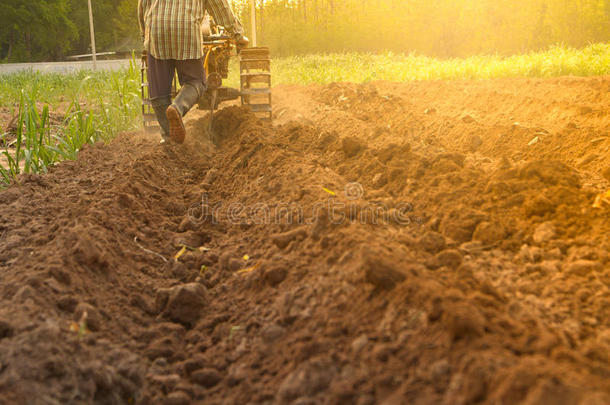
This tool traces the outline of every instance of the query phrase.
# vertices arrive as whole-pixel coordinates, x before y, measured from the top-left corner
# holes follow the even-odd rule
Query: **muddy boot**
[[[171,100],[170,96],[165,96],[152,99],[151,102],[154,111],[158,122],[159,123],[162,140],[161,143],[167,143],[170,139],[169,122],[167,118],[166,112],[167,108],[171,105]]]
[[[181,144],[185,141],[186,132],[183,121],[183,117],[199,99],[200,94],[197,88],[193,85],[186,83],[181,89],[171,105],[167,108],[166,113],[167,118],[169,121],[169,130],[171,139],[177,143]]]

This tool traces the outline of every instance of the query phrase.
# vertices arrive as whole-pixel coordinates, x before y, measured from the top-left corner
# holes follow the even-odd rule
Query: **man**
[[[239,45],[247,45],[247,39],[244,35],[243,27],[233,14],[226,0],[138,0],[138,16],[145,49],[147,53],[149,96],[161,129],[162,143],[172,140],[183,144],[186,133],[182,118],[200,98],[206,89],[203,61],[201,29],[206,9],[217,24],[223,26]],[[177,71],[181,89],[172,104],[171,100],[171,87],[175,72]]]

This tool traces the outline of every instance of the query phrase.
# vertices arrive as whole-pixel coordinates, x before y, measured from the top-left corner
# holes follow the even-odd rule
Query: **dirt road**
[[[2,404],[394,404],[610,404],[610,205],[593,206],[596,196],[610,188],[610,78],[351,84],[305,87],[285,86],[274,89],[275,127],[260,122],[236,106],[217,113],[218,147],[205,140],[206,115],[191,114],[187,145],[162,148],[153,137],[133,133],[121,135],[109,145],[85,148],[77,161],[63,163],[44,176],[30,176],[0,194],[0,398]]]
[[[74,62],[55,62],[33,63],[6,63],[0,64],[0,74],[11,74],[24,71],[32,71],[46,73],[64,73],[75,72],[83,70],[93,70],[93,61],[76,61]],[[117,59],[115,60],[97,60],[97,70],[114,71],[129,68],[131,59]]]

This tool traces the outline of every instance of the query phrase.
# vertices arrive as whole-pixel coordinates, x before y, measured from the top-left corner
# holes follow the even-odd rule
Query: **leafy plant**
[[[54,164],[63,160],[75,160],[83,145],[103,141],[109,141],[122,131],[137,128],[140,124],[140,97],[138,91],[140,84],[136,62],[132,60],[128,69],[115,72],[101,72],[94,74],[69,76],[67,80],[72,81],[75,77],[79,77],[79,82],[72,82],[70,89],[72,100],[68,105],[62,121],[56,125],[52,123],[49,106],[45,104],[42,109],[38,108],[37,98],[60,100],[53,92],[56,87],[56,75],[43,76],[31,72],[27,74],[19,73],[9,80],[13,86],[20,84],[17,125],[15,132],[15,140],[10,144],[6,142],[2,155],[7,162],[0,165],[0,185],[7,185],[16,180],[21,173],[44,173]]]

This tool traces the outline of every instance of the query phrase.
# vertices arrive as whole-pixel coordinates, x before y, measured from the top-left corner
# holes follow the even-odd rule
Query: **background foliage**
[[[258,9],[259,32],[263,43],[270,46],[276,55],[345,51],[391,51],[408,53],[413,52],[440,57],[459,57],[489,53],[514,54],[543,49],[559,43],[579,48],[593,42],[603,42],[610,39],[610,0],[382,0],[372,1],[350,0],[266,0]],[[247,0],[235,0],[235,6],[245,24],[250,25]]]
[[[270,46],[275,56],[328,52],[370,52],[391,51],[403,53],[416,53],[445,58],[484,54],[514,54],[543,49],[558,43],[574,47],[610,40],[610,0],[379,0],[373,1],[351,0],[257,0],[258,30],[261,43]],[[0,0],[0,62],[59,60],[70,54],[90,53],[87,6],[86,0]],[[140,47],[136,11],[137,0],[93,0],[98,51],[127,50]],[[249,0],[233,0],[234,9],[248,30],[250,26]]]
[[[62,60],[68,55],[91,53],[87,0],[0,0],[0,62],[22,62]],[[136,12],[137,0],[92,0],[98,52],[104,51],[129,50],[139,47],[139,31]]]

